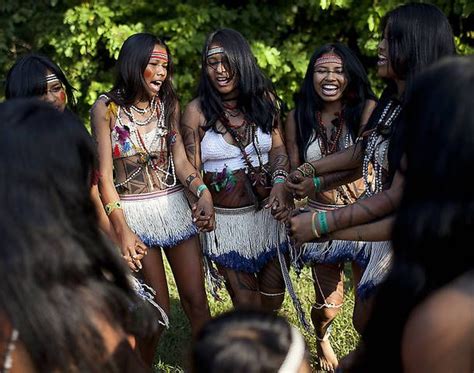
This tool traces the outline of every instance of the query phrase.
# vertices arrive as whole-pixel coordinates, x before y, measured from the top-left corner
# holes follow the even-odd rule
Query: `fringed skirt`
[[[163,190],[147,193],[128,195],[120,195],[121,204],[123,208],[126,221],[129,226],[149,248],[158,246],[165,249],[173,247],[197,234],[198,230],[192,221],[191,210],[188,202],[181,185]]]
[[[392,258],[392,252],[390,242],[386,241],[380,242],[372,242],[332,240],[331,241],[319,243],[308,243],[302,246],[299,256],[293,260],[298,268],[302,264],[332,264],[348,262],[355,262],[364,269],[363,275],[357,287],[357,293],[360,298],[365,298],[371,294],[377,285],[381,283],[385,278],[390,266]],[[324,204],[310,200],[308,204],[311,209],[315,211],[330,211],[342,207],[339,205]]]
[[[269,209],[262,209],[258,210],[253,206],[236,208],[215,207],[216,223],[215,231],[204,234],[203,247],[205,256],[222,266],[237,271],[256,273],[260,271],[264,265],[277,256],[278,248],[282,253],[288,250],[285,225],[273,218]]]

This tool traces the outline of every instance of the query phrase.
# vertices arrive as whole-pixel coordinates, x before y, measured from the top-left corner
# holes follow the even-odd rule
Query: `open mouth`
[[[388,58],[387,60],[386,56],[379,54],[378,57],[377,65],[380,66],[386,65],[388,62]]]
[[[339,91],[339,87],[335,85],[331,84],[324,84],[320,87],[322,87],[322,93],[326,96],[335,96],[338,92]]]
[[[231,80],[227,77],[216,77],[216,80],[219,86],[225,86],[229,84]]]
[[[151,81],[150,84],[156,91],[159,91],[160,87],[162,86],[163,82],[159,80],[154,80],[156,81]]]

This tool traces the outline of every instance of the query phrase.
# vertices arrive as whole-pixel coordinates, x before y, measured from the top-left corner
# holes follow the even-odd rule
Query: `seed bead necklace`
[[[402,109],[400,104],[396,104],[391,99],[384,108],[377,122],[376,130],[371,133],[368,139],[363,161],[363,176],[366,196],[371,196],[380,192],[383,186],[382,178],[383,170],[383,163],[385,159],[388,148],[390,137],[388,137],[392,129],[393,122],[396,120]],[[369,164],[373,164],[374,174],[374,181],[369,181]],[[382,151],[381,158],[381,162],[377,161],[376,155],[380,148]]]
[[[123,186],[131,180],[142,171],[145,171],[152,187],[152,184],[147,165],[152,169],[158,180],[161,187],[172,187],[176,185],[177,180],[172,152],[170,151],[166,167],[160,167],[165,161],[164,153],[168,150],[167,148],[166,137],[169,131],[165,124],[165,115],[164,104],[160,101],[157,105],[159,113],[155,131],[155,135],[150,144],[146,146],[145,142],[139,132],[136,123],[135,118],[124,111],[129,117],[130,121],[130,141],[133,147],[139,156],[140,167],[136,170],[124,181],[115,185],[116,187]],[[117,116],[120,126],[124,127],[120,114],[121,107],[119,105]],[[158,152],[160,156],[156,156],[153,149],[157,147],[156,142],[160,142]],[[170,184],[166,182],[171,177],[172,181]],[[158,157],[158,163],[156,160]]]

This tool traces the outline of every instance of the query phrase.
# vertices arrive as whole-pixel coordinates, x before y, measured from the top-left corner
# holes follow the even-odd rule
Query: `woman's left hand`
[[[285,187],[284,183],[278,183],[273,186],[267,203],[264,208],[271,208],[271,212],[274,218],[280,221],[285,221],[287,218],[290,212],[294,207],[293,197],[292,197]]]
[[[215,226],[215,213],[211,194],[206,190],[200,198],[194,203],[192,207],[192,211],[193,221],[201,232],[208,232],[214,230]]]

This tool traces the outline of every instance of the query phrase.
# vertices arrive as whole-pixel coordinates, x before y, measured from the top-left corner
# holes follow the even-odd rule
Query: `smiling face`
[[[324,102],[334,102],[342,99],[345,90],[348,84],[348,81],[344,69],[342,59],[334,53],[326,53],[317,59],[314,66],[313,86],[316,92]]]
[[[224,48],[217,44],[211,44],[208,50],[207,57],[207,65],[206,67],[209,78],[213,86],[223,98],[234,92],[237,86],[237,80],[236,75],[232,73],[230,66],[224,52]]]
[[[146,85],[146,89],[150,96],[151,97],[157,95],[167,76],[168,58],[167,51],[162,45],[156,44],[152,52],[148,63],[143,73],[144,80]]]
[[[47,74],[45,78],[47,85],[46,89],[46,93],[41,96],[40,95],[40,99],[49,103],[55,107],[55,108],[61,112],[64,112],[67,102],[67,98],[65,90],[63,85],[56,75],[49,70],[47,70]]]

